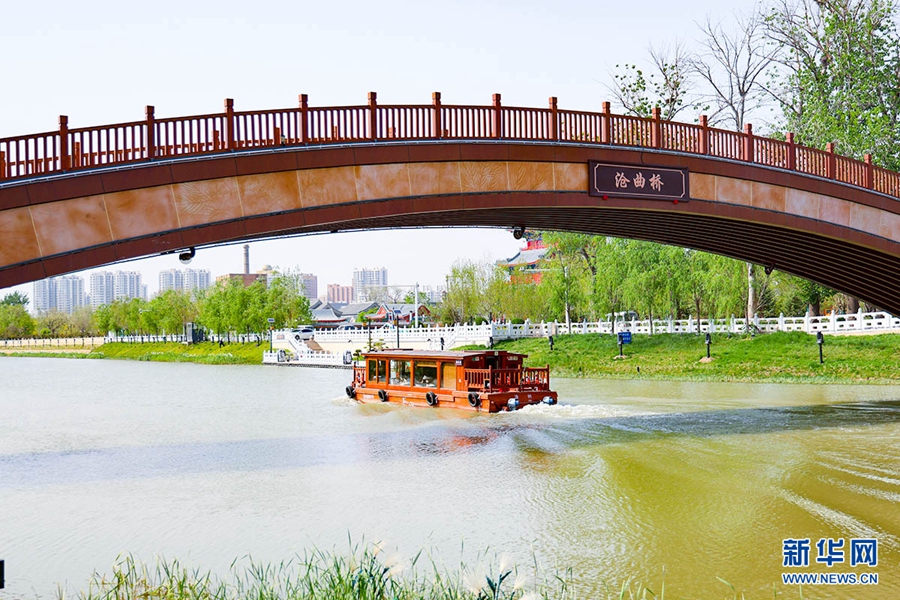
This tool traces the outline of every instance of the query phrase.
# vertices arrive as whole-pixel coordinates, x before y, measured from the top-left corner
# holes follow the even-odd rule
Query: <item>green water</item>
[[[804,598],[900,598],[900,387],[715,384],[626,381],[553,380],[563,404],[494,416],[354,403],[340,397],[349,377],[347,371],[9,358],[0,360],[0,555],[6,562],[7,587],[0,598],[55,597],[58,583],[71,592],[82,588],[93,571],[108,571],[120,553],[131,552],[148,561],[161,554],[226,575],[233,559],[245,556],[277,562],[313,546],[344,549],[349,538],[380,542],[407,559],[424,547],[451,569],[459,560],[478,561],[481,550],[511,554],[520,564],[570,567],[585,598],[632,576],[658,593],[664,579],[667,597],[721,598],[731,593],[720,577],[750,598],[771,598],[774,583],[780,598],[798,598],[798,587],[781,584],[782,573],[878,573],[877,586],[803,586]],[[816,564],[815,542],[822,538],[877,538],[878,566],[839,564]],[[809,568],[782,567],[784,538],[811,539]]]

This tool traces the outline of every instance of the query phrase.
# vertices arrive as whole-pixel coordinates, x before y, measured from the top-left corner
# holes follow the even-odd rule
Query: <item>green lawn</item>
[[[825,363],[820,365],[815,336],[794,332],[759,335],[754,338],[716,334],[712,336],[711,352],[713,360],[707,364],[699,361],[706,356],[705,335],[661,334],[651,336],[634,335],[632,344],[624,346],[625,359],[616,359],[618,349],[615,336],[594,334],[554,336],[554,350],[550,351],[547,339],[526,339],[497,343],[495,348],[528,354],[527,366],[550,365],[552,376],[766,382],[856,383],[900,383],[900,335],[890,334],[859,336],[826,336],[824,348]]]
[[[190,362],[208,364],[261,364],[264,351],[269,350],[268,341],[258,346],[254,343],[242,344],[227,344],[221,347],[217,343],[206,342],[189,345],[172,342],[168,343],[107,343],[94,350],[88,357],[123,359],[165,362]]]

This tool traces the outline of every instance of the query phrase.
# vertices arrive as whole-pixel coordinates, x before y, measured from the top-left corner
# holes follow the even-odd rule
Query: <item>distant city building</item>
[[[56,309],[56,286],[55,282],[52,278],[36,281],[34,282],[33,291],[33,308],[36,313],[40,314]]]
[[[56,310],[70,314],[78,308],[87,304],[87,299],[85,295],[83,278],[76,276],[61,276],[34,282],[33,307],[38,314]]]
[[[170,290],[184,290],[184,272],[177,269],[169,269],[159,273],[158,289],[159,295]]]
[[[302,273],[298,275],[303,286],[303,295],[312,301],[316,299],[318,295],[317,280],[317,276],[309,273]]]
[[[137,271],[117,271],[114,275],[114,300],[127,300],[135,298],[146,300],[146,287],[142,282],[142,274]]]
[[[442,285],[436,286],[425,285],[419,287],[420,296],[424,294],[429,303],[439,303],[443,300],[446,287]]]
[[[188,291],[203,290],[210,287],[212,279],[210,271],[204,270],[186,269],[184,276],[184,289]]]
[[[371,288],[385,288],[388,284],[388,272],[384,266],[379,268],[358,268],[354,270],[352,279],[353,297],[353,302],[360,302],[368,300]]]
[[[175,269],[170,269],[165,271],[161,271],[159,275],[159,294],[169,290],[188,291],[202,290],[209,287],[211,283],[211,273],[207,270],[203,270],[187,269],[183,270]]]
[[[244,272],[228,274],[216,277],[216,283],[225,283],[231,280],[241,281],[244,287],[248,287],[257,281],[261,281],[267,288],[270,276],[274,274],[274,270],[269,265],[265,265],[258,273],[250,274],[250,266],[249,245],[244,245]]]
[[[327,288],[326,303],[341,303],[348,304],[353,301],[353,286],[342,286],[338,284],[328,284]]]
[[[257,271],[257,275],[266,275],[266,281],[267,287],[271,280],[279,274],[275,268],[267,264]]]
[[[57,288],[56,290],[57,310],[71,314],[77,309],[87,304],[84,288],[84,278],[76,276],[64,276],[55,278]]]
[[[113,273],[105,271],[91,273],[89,280],[90,298],[91,307],[95,310],[101,306],[112,303],[115,299],[115,277]]]

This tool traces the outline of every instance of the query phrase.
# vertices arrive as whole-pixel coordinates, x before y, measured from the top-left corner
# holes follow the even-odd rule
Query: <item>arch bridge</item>
[[[446,105],[438,92],[427,105],[379,105],[373,92],[365,105],[312,108],[303,94],[295,108],[241,112],[227,99],[222,113],[158,119],[151,105],[142,121],[73,129],[63,115],[56,131],[0,139],[0,288],[132,258],[233,241],[318,232],[393,227],[454,226],[522,227],[573,231],[662,242],[709,251],[783,270],[847,292],[900,315],[900,174],[836,154],[833,144],[823,150],[799,146],[789,133],[784,141],[754,135],[751,125],[739,133],[709,127],[705,117],[692,124],[612,114],[608,103],[597,113],[559,109],[554,97],[546,108],[508,107],[496,93],[490,106]]]

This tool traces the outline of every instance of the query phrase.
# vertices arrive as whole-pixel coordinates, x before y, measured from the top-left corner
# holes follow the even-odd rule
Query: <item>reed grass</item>
[[[582,595],[576,590],[572,569],[543,570],[535,557],[528,568],[514,566],[505,555],[488,559],[486,551],[476,558],[474,567],[461,563],[455,569],[448,569],[432,556],[421,551],[408,562],[386,553],[378,545],[356,544],[347,552],[312,550],[277,564],[258,563],[249,558],[233,561],[227,578],[221,579],[208,572],[189,567],[176,560],[157,559],[153,564],[144,563],[129,555],[118,559],[110,575],[94,573],[85,590],[77,594],[77,600],[665,600],[665,572],[658,592],[630,578],[619,585],[600,584],[601,591]],[[726,600],[749,600],[724,579],[716,578],[729,589],[717,597]],[[793,597],[795,591],[803,598],[802,589],[797,589],[782,597]],[[777,600],[779,593],[773,585],[772,597]],[[65,592],[59,591],[58,600],[65,600]]]
[[[160,559],[149,565],[129,556],[122,557],[114,566],[111,574],[93,574],[85,590],[76,595],[79,600],[396,600],[573,600],[580,598],[572,590],[570,571],[549,574],[540,581],[536,572],[528,576],[503,559],[486,567],[470,568],[463,564],[452,573],[421,552],[407,562],[383,552],[378,545],[356,545],[347,553],[319,550],[312,550],[277,564],[235,561],[227,578],[221,579],[207,572],[187,567],[177,560]],[[650,600],[645,596],[624,596],[634,600]]]

